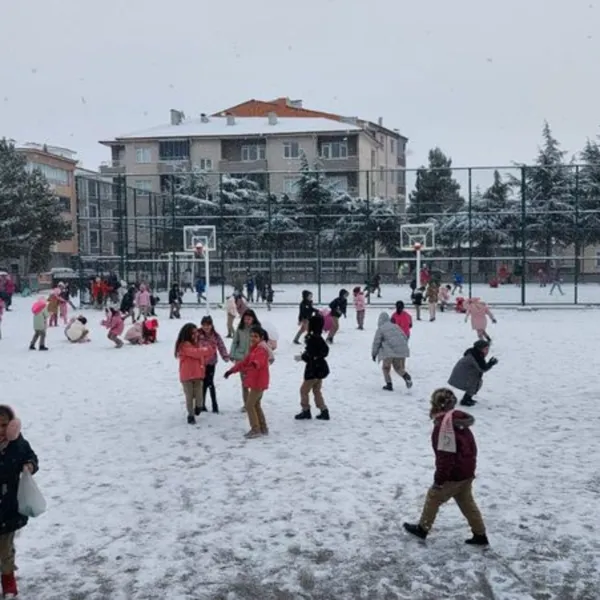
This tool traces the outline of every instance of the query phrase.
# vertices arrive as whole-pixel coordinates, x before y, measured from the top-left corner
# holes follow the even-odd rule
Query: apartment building
[[[181,112],[172,110],[169,124],[120,136],[101,143],[111,148],[112,160],[101,166],[101,173],[108,176],[125,176],[128,185],[138,189],[138,193],[159,193],[164,187],[161,182],[178,169],[198,169],[238,175],[251,175],[272,192],[294,194],[302,151],[311,162],[319,156],[326,175],[342,189],[359,196],[381,196],[405,206],[405,181],[404,174],[406,138],[382,125],[351,118],[316,116],[280,116],[273,110],[262,116],[238,116],[231,114],[212,116],[202,115],[197,119],[185,119]]]
[[[55,244],[52,249],[53,258],[51,267],[69,267],[71,263],[71,257],[78,252],[77,226],[77,199],[74,174],[78,162],[74,151],[56,146],[50,146],[45,144],[27,143],[16,147],[17,151],[26,156],[28,169],[37,169],[45,176],[52,190],[60,200],[63,218],[70,224],[73,234],[71,239]]]

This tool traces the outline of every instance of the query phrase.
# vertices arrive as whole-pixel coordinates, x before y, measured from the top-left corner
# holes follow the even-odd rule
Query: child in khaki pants
[[[198,347],[198,331],[196,325],[192,323],[187,323],[181,328],[175,346],[175,357],[179,359],[179,374],[186,401],[187,415],[187,421],[190,425],[196,423],[195,417],[200,415],[203,403],[203,389],[206,365],[206,361],[214,355],[214,350],[210,347]]]

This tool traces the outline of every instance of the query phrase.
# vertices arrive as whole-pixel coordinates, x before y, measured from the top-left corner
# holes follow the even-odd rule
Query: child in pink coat
[[[119,336],[124,332],[124,321],[120,312],[114,308],[106,309],[106,318],[100,323],[109,330],[107,336],[118,348],[123,347],[124,343]]]
[[[355,306],[357,323],[359,331],[364,329],[364,323],[366,308],[366,303],[365,296],[360,287],[358,286],[353,289],[354,306]]]
[[[135,302],[139,310],[138,319],[141,319],[143,315],[145,317],[150,316],[151,310],[151,303],[150,292],[145,284],[140,284],[140,288],[135,297]]]
[[[472,298],[467,301],[467,308],[465,316],[465,321],[466,323],[470,316],[472,329],[476,331],[479,339],[483,339],[491,343],[491,337],[486,333],[488,315],[494,324],[497,322],[494,316],[485,302],[484,302],[479,298]]]

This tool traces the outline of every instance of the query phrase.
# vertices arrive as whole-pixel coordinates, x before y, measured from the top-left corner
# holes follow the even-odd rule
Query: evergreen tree
[[[446,213],[452,213],[461,209],[464,204],[464,200],[460,194],[460,184],[453,178],[452,160],[443,153],[441,149],[435,148],[429,151],[428,167],[422,167],[417,171],[415,189],[410,193],[408,213],[410,222],[417,223],[434,221],[441,223]]]
[[[25,271],[40,271],[47,267],[51,259],[51,249],[54,244],[72,237],[70,225],[63,218],[59,199],[52,192],[45,177],[36,169],[28,171],[26,157],[17,152],[12,142],[1,138],[0,143],[0,259],[26,257]]]
[[[578,205],[579,218],[577,232],[579,240],[582,246],[600,243],[600,146],[597,141],[588,140],[581,156],[584,163],[579,172]]]
[[[552,254],[554,244],[567,245],[574,241],[574,221],[573,168],[565,164],[564,159],[566,152],[562,151],[558,142],[552,135],[549,124],[545,122],[543,130],[543,144],[540,149],[534,166],[525,169],[527,220],[526,226],[527,242],[537,247],[549,260]]]

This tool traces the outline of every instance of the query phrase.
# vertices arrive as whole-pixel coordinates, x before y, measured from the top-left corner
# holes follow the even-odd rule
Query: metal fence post
[[[317,242],[317,300],[320,305],[322,301],[322,273],[321,240],[321,195],[320,192],[317,196],[317,220],[316,224]]]
[[[367,183],[366,188],[366,192],[367,230],[369,236],[371,236],[370,225],[370,200],[371,190],[370,188],[372,171],[366,171]],[[366,266],[366,274],[367,284],[370,290],[370,285],[372,280],[371,275],[371,254],[372,246],[370,242],[367,247]],[[371,302],[371,293],[369,293],[367,297],[367,303],[370,304]]]
[[[578,291],[580,268],[580,254],[581,246],[580,248],[579,216],[579,196],[580,174],[579,166],[577,164],[575,174],[575,248],[574,283],[574,302],[576,306],[578,303]]]
[[[224,215],[223,192],[223,174],[219,172],[219,186],[218,184],[219,192],[219,209],[220,213],[219,224],[219,230],[218,242],[220,250],[221,264],[221,300],[223,304],[225,301],[225,282],[226,278],[225,263],[225,254],[224,231]]]
[[[119,231],[118,236],[120,252],[119,261],[119,267],[121,279],[126,279],[125,268],[125,241],[127,238],[124,231],[126,221],[125,218],[125,210],[123,206],[123,192],[122,188],[123,184],[123,177],[119,176],[116,183],[117,187],[117,204],[119,215]]]
[[[176,180],[175,175],[171,175],[170,195],[171,209],[171,217],[172,221],[171,226],[171,243],[167,245],[171,248],[172,256],[172,272],[173,274],[172,283],[179,281],[179,274],[177,269],[176,246],[176,234],[177,230],[176,223],[176,213],[175,190],[175,182]]]
[[[525,307],[526,301],[526,281],[527,279],[526,274],[527,270],[526,229],[527,210],[526,205],[526,167],[522,165],[521,170],[521,236],[522,254],[521,297],[521,305]]]
[[[473,250],[472,227],[472,170],[470,167],[468,170],[468,275],[469,279],[468,286],[468,293],[470,299],[472,296],[473,260]]]
[[[269,275],[269,281],[272,286],[273,278],[272,280],[273,260],[273,244],[272,221],[272,198],[270,190],[270,177],[267,173],[267,203],[268,201],[267,209],[268,221],[267,225],[268,239]]]

